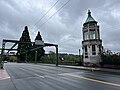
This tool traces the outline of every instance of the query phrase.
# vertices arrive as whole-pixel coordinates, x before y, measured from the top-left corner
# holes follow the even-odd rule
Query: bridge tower
[[[82,31],[83,33],[82,50],[83,48],[83,62],[84,66],[86,66],[99,65],[99,64],[101,61],[99,54],[102,50],[102,40],[100,38],[99,25],[97,25],[97,21],[95,21],[93,17],[92,18],[91,13],[89,9],[88,11],[88,16],[84,24],[83,25]]]

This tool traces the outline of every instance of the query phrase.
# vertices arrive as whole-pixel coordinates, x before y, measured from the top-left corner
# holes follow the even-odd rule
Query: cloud
[[[120,51],[120,46],[119,48],[120,40],[120,35],[119,37],[120,29],[120,23],[119,19],[120,17],[120,13],[117,11],[120,11],[119,7],[120,3],[120,1],[118,0],[91,0],[92,1],[84,0],[72,0],[63,8],[55,15],[49,20],[47,22],[47,19],[57,11],[61,6],[67,2],[67,0],[59,0],[59,1],[55,7],[38,23],[36,23],[57,0],[6,0],[0,0],[0,43],[1,45],[2,41],[3,38],[8,39],[15,39],[19,40],[19,39],[26,24],[29,28],[30,37],[33,42],[35,37],[36,36],[38,31],[40,31],[44,41],[46,42],[58,44],[59,46],[59,52],[71,53],[78,54],[78,49],[80,49],[82,45],[81,43],[82,39],[82,27],[87,17],[87,10],[90,9],[94,18],[98,23],[100,26],[101,39],[103,40],[103,46],[112,50],[113,51]],[[53,50],[55,49],[53,48],[46,48],[46,51]]]

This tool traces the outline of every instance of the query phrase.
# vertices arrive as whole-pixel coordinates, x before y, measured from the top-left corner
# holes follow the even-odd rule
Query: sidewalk
[[[11,77],[7,74],[6,70],[2,69],[0,69],[0,80],[9,79]]]

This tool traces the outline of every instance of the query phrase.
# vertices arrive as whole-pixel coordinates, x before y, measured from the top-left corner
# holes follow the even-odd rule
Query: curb
[[[120,70],[112,69],[102,68],[98,68],[88,67],[78,66],[74,66],[62,65],[58,65],[58,67],[69,68],[73,69],[77,69],[91,71],[95,71],[107,73],[119,74],[120,76]],[[35,65],[44,65],[48,66],[57,67],[55,64],[39,64],[41,63]]]
[[[120,70],[112,69],[100,68],[87,67],[83,67],[75,66],[69,66],[59,65],[59,67],[70,68],[74,69],[78,69],[90,71],[94,71],[105,72],[109,73],[118,74],[120,75]]]
[[[96,68],[89,67],[85,67],[73,66],[67,66],[59,65],[59,67],[69,68],[76,69],[86,70],[91,71],[91,70],[96,71],[100,71],[100,69]]]

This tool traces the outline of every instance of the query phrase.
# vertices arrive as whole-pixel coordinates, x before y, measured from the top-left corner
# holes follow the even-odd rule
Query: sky
[[[34,40],[38,32],[39,31],[44,41],[44,42],[58,44],[59,48],[59,53],[78,54],[79,49],[82,49],[82,30],[83,24],[85,21],[88,15],[87,14],[88,10],[91,10],[91,13],[93,17],[98,23],[100,27],[100,35],[105,49],[109,49],[114,52],[120,52],[120,7],[119,9],[120,4],[120,0],[89,0],[91,1],[85,0],[70,0],[68,3],[68,0],[0,0],[0,45],[2,46],[2,39],[18,40],[21,36],[25,26],[28,26],[31,41],[35,41]],[[45,47],[46,52],[53,51],[55,51],[55,47]],[[11,44],[7,42],[6,48],[10,48]],[[53,8],[48,12],[48,11],[53,5]],[[48,13],[46,14],[47,11]]]

